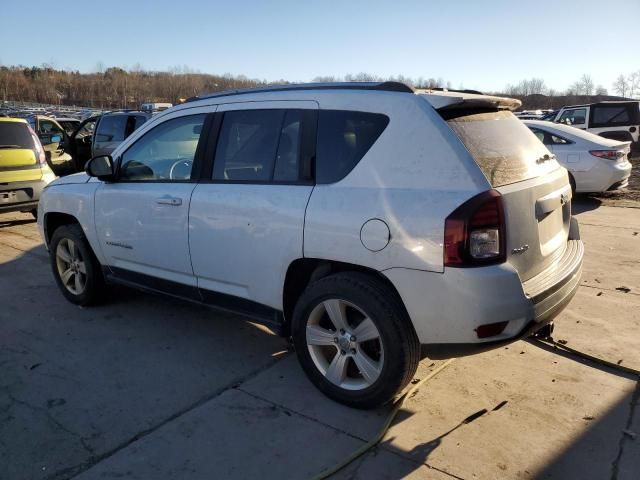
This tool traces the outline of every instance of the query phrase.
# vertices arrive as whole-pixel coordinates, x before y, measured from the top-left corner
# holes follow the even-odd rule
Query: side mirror
[[[104,181],[109,181],[114,179],[114,167],[112,158],[108,154],[103,156],[97,156],[90,159],[87,163],[85,169],[86,174]]]

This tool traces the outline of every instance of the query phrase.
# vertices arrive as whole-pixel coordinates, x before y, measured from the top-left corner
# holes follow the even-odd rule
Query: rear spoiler
[[[416,90],[416,94],[424,98],[437,110],[444,110],[476,108],[494,108],[506,110],[515,110],[521,106],[521,101],[516,99],[511,98],[469,93],[456,92],[450,91]]]

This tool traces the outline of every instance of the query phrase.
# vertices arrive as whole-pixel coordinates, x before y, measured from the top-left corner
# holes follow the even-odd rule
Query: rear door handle
[[[162,205],[178,206],[182,205],[182,199],[178,197],[174,197],[169,195],[165,195],[165,196],[160,197],[155,200],[156,203]]]

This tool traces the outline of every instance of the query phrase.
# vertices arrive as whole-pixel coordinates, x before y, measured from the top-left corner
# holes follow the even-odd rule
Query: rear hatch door
[[[571,215],[571,190],[566,170],[557,163],[553,155],[524,124],[508,110],[518,104],[506,101],[502,105],[497,97],[489,97],[490,101],[484,104],[477,97],[467,106],[464,101],[446,105],[437,109],[465,146],[493,188],[502,194],[505,214],[507,262],[514,266],[523,282],[538,274],[562,256],[567,246]]]

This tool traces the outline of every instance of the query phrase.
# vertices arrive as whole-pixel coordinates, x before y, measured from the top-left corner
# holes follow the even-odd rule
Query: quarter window
[[[580,109],[573,109],[564,111],[558,121],[559,123],[563,123],[569,125],[581,125],[585,123],[586,119],[586,109],[582,108]]]
[[[631,124],[632,122],[629,114],[629,110],[626,105],[612,105],[610,106],[597,106],[592,108],[592,113],[593,117],[592,122],[592,127],[598,127],[622,125],[622,126]]]
[[[317,149],[316,172],[316,182],[320,184],[334,183],[348,175],[376,141],[389,123],[389,119],[386,115],[365,112],[328,110],[321,110],[319,114]]]
[[[157,126],[145,134],[132,145],[122,156],[120,171],[120,179],[132,181],[183,181],[191,179],[192,167],[206,114],[179,117],[169,120]]]

